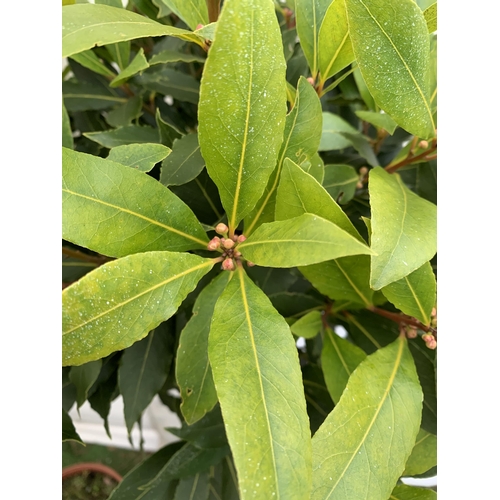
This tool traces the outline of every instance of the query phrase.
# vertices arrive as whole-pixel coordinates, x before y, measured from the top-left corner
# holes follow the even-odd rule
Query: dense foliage
[[[160,450],[129,473],[111,495],[112,500],[155,499],[315,499],[372,500],[437,498],[434,490],[403,485],[400,478],[436,475],[436,85],[436,5],[422,0],[224,0],[130,0],[125,8],[120,0],[98,0],[94,3],[63,1],[63,55],[69,63],[63,74],[63,440],[80,440],[67,412],[87,401],[106,423],[112,401],[121,394],[129,433],[155,395],[182,419],[182,429],[171,429],[181,440]]]

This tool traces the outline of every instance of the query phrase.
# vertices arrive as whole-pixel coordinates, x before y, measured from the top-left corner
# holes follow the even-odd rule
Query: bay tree
[[[372,500],[436,498],[434,489],[409,486],[401,478],[436,476],[436,372],[437,316],[436,308],[437,46],[436,6],[408,0],[189,0],[116,0],[98,0],[94,3],[63,1],[62,46],[67,65],[63,71],[62,94],[63,298],[62,302],[63,440],[81,441],[68,413],[86,401],[102,417],[107,433],[111,402],[121,395],[129,434],[155,396],[180,417],[182,427],[169,430],[180,440],[159,450],[126,475],[110,496],[111,500],[195,499]]]

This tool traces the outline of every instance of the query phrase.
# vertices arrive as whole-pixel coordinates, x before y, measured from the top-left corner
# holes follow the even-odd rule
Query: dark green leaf
[[[125,83],[128,79],[140,72],[148,68],[149,65],[144,55],[144,50],[145,49],[141,48],[129,65],[124,68],[110,83],[110,87],[118,87]]]
[[[113,89],[107,89],[99,85],[93,83],[70,80],[62,83],[64,102],[67,110],[72,112],[79,111],[108,109],[118,104],[127,102],[127,98],[120,95]]]
[[[160,108],[157,108],[155,117],[159,132],[160,142],[167,147],[172,148],[174,140],[181,138],[183,134],[174,126],[163,119],[160,112]]]
[[[333,199],[340,203],[345,204],[349,202],[354,196],[357,184],[360,179],[358,174],[354,168],[348,165],[325,165],[325,173],[323,181],[323,186]]]
[[[92,50],[88,50],[77,54],[72,55],[71,58],[81,65],[95,72],[105,76],[113,78],[116,76],[114,72],[105,65],[97,56]]]
[[[108,379],[99,384],[94,392],[88,399],[91,408],[99,414],[104,421],[104,426],[108,436],[111,438],[111,435],[109,429],[108,417],[110,412],[112,401],[119,395],[118,384],[118,374],[116,369]],[[99,382],[99,378],[96,383],[97,384]]]
[[[403,476],[415,476],[426,472],[437,464],[437,437],[421,428],[416,439],[415,445],[410,456],[407,460]]]
[[[135,125],[128,125],[116,129],[100,132],[94,132],[84,133],[83,135],[89,139],[107,148],[111,148],[122,145],[137,143],[155,143],[159,142],[158,130],[152,127]]]
[[[205,63],[205,58],[195,55],[172,50],[162,50],[162,51],[152,56],[149,61],[149,65],[152,66],[156,64],[164,64],[178,62],[186,62],[184,63],[194,62]]]
[[[107,45],[106,48],[107,51],[110,55],[113,61],[117,64],[121,71],[122,71],[129,65],[131,48],[131,41],[124,41],[113,44]]]
[[[69,117],[63,100],[62,105],[62,146],[73,150],[73,140],[71,127]]]
[[[99,360],[86,363],[80,366],[73,366],[70,371],[69,378],[76,388],[77,393],[76,395],[77,407],[80,408],[87,399],[89,389],[91,388],[99,375],[103,361]]]
[[[300,316],[314,309],[319,309],[324,306],[323,302],[312,296],[301,293],[289,292],[281,292],[269,296],[273,306],[281,315],[285,317]]]
[[[430,489],[425,488],[421,488],[405,485],[399,485],[394,488],[389,500],[437,500],[437,493]]]
[[[140,117],[142,113],[142,101],[140,97],[134,96],[129,99],[123,104],[108,112],[106,118],[107,123],[113,127],[123,127],[131,124],[132,121]],[[156,133],[154,141],[157,142],[158,138]]]
[[[209,495],[209,475],[206,471],[205,473],[198,473],[194,476],[188,478],[184,478],[180,480],[176,490],[174,500],[207,500]]]
[[[74,427],[73,423],[70,417],[67,412],[63,408],[62,413],[62,442],[69,441],[75,441],[84,444]]]

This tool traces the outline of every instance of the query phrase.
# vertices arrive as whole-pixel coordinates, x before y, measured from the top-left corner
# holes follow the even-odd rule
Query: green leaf
[[[346,10],[344,0],[333,0],[326,11],[319,33],[318,40],[318,63],[320,75],[320,82],[324,82],[329,78],[337,73],[354,61],[354,55],[349,35]]]
[[[133,76],[149,67],[148,61],[146,59],[144,55],[144,50],[145,49],[141,48],[134,58],[126,68],[110,82],[110,87],[118,87],[120,86]]]
[[[312,284],[317,290],[328,297],[333,300],[345,300],[368,307],[373,305],[373,292],[369,284],[370,262],[369,256],[360,255],[352,257],[344,257],[322,263],[298,268],[302,273]]]
[[[342,132],[342,130],[339,134],[349,140],[352,146],[358,153],[362,157],[367,160],[368,164],[374,167],[379,165],[378,160],[367,137],[359,132],[351,133],[353,132]]]
[[[263,224],[245,241],[237,246],[246,259],[256,264],[268,267],[292,267],[313,264],[348,255],[370,254],[372,250],[336,225],[327,220],[312,214],[306,213],[302,215],[291,219]]]
[[[319,43],[318,38],[323,20],[328,8],[333,0],[295,0],[295,12],[297,32],[300,39],[300,44],[309,65],[313,78],[315,78],[318,70],[318,59]]]
[[[304,78],[300,76],[294,106],[286,118],[284,137],[278,157],[277,165],[270,177],[265,190],[261,198],[254,209],[245,220],[245,233],[248,237],[254,229],[264,222],[272,222],[274,217],[277,189],[282,169],[289,158],[301,166],[310,160],[317,151],[321,135],[322,118],[320,101],[312,85]]]
[[[172,345],[174,340],[173,335],[165,322],[150,333],[142,340],[134,344],[123,352],[118,371],[118,381],[124,404],[124,414],[127,428],[129,435],[134,425],[140,418],[143,411],[163,386],[167,378],[173,356]]]
[[[195,30],[199,24],[207,25],[209,22],[206,0],[160,0],[165,4],[179,17],[193,30]]]
[[[80,366],[73,366],[70,371],[69,376],[69,380],[73,383],[76,388],[77,393],[76,394],[77,407],[80,408],[87,399],[89,390],[97,379],[101,370],[102,362],[99,358],[99,360],[86,363]]]
[[[83,133],[84,136],[106,148],[111,148],[122,145],[137,143],[152,143],[159,142],[158,130],[152,127],[135,125],[127,125],[116,129],[100,132],[93,132]]]
[[[303,163],[300,166],[304,171],[308,173],[317,180],[320,184],[323,182],[324,174],[324,163],[322,159],[318,153],[315,153],[310,160]]]
[[[400,336],[396,341],[365,359],[352,374],[338,404],[313,437],[313,491],[311,499],[353,499],[368,498],[372,500],[387,500],[403,471],[405,463],[411,452],[419,429],[422,404],[422,394],[414,364],[405,338]]]
[[[71,58],[81,65],[99,74],[113,78],[116,76],[114,72],[105,65],[97,56],[92,50],[88,50],[78,54],[74,54]]]
[[[302,337],[308,339],[313,338],[321,331],[322,327],[322,316],[321,312],[317,311],[311,311],[292,324],[290,328],[293,334],[298,337]]]
[[[394,489],[388,500],[437,500],[437,493],[431,489],[425,488],[421,488],[405,485],[397,485]]]
[[[160,142],[167,147],[172,148],[174,140],[182,137],[184,135],[177,128],[163,119],[159,108],[157,108],[155,117],[159,132]]]
[[[124,476],[122,480],[110,495],[109,500],[136,500],[141,497],[143,493],[139,488],[151,481],[172,457],[184,444],[180,442],[175,442],[164,447],[139,464]]]
[[[65,106],[71,112],[91,110],[100,110],[109,108],[121,103],[127,103],[127,98],[120,95],[115,90],[108,88],[89,82],[82,82],[73,80],[63,81],[62,87]]]
[[[335,115],[329,112],[323,112],[323,123],[321,139],[318,149],[320,151],[328,151],[341,149],[352,146],[351,141],[340,133],[344,132],[356,134],[358,131],[338,115]]]
[[[223,291],[230,277],[230,273],[222,273],[213,280],[199,295],[193,308],[193,315],[182,331],[180,336],[176,362],[176,379],[181,393],[182,401],[180,408],[186,421],[190,425],[199,420],[217,404],[217,397],[208,358],[208,337],[213,313],[217,300]]]
[[[118,43],[107,45],[106,48],[107,51],[110,55],[114,62],[116,62],[122,72],[128,65],[130,60],[131,44],[130,40]]]
[[[84,444],[80,437],[76,431],[70,416],[68,414],[63,408],[62,411],[62,442],[69,441],[75,441]]]
[[[373,125],[377,128],[386,130],[391,136],[397,127],[397,123],[386,113],[380,113],[372,111],[364,111],[355,111],[356,115],[361,119]]]
[[[409,165],[397,170],[406,186],[416,193],[420,197],[424,198],[432,203],[437,204],[437,163],[435,159],[433,161]]]
[[[72,133],[69,116],[63,101],[62,106],[62,146],[73,150],[73,140]]]
[[[107,113],[106,117],[106,122],[113,127],[122,127],[130,125],[132,121],[140,117],[142,113],[142,102],[141,98],[137,96],[133,96],[123,104],[116,107]],[[157,141],[157,133],[153,132],[154,140]]]
[[[63,149],[63,239],[106,255],[120,257],[131,253],[155,250],[166,250],[180,251],[206,247],[208,240],[205,232],[190,209],[172,193],[153,178],[131,168],[95,156]]]
[[[63,50],[62,57],[67,57],[94,47],[145,37],[169,35],[197,43],[201,46],[205,43],[203,38],[189,31],[158,23],[148,18],[124,9],[119,9],[105,5],[82,4],[63,7],[63,35],[62,42]]]
[[[415,445],[410,456],[407,460],[403,476],[415,476],[426,472],[437,464],[437,437],[421,428],[416,439]]]
[[[348,203],[354,196],[357,184],[360,179],[358,174],[354,168],[348,165],[337,164],[333,165],[325,165],[325,173],[323,181],[323,186],[333,199],[343,204]]]
[[[366,354],[358,347],[350,342],[341,338],[329,328],[326,328],[323,340],[323,347],[321,355],[321,365],[328,390],[335,404],[338,404],[342,394],[348,382],[349,378],[358,365],[366,358]]]
[[[207,500],[209,496],[209,473],[199,473],[194,476],[180,480],[176,490],[174,500]]]
[[[153,168],[155,164],[159,163],[171,153],[171,149],[161,144],[146,143],[144,144],[133,144],[118,146],[111,149],[107,158],[109,160],[138,170],[142,172],[148,172]]]
[[[184,53],[178,51],[168,50],[163,50],[157,54],[153,55],[149,61],[149,65],[152,66],[156,64],[164,64],[176,62],[186,62],[184,63],[195,62],[204,63],[206,59],[197,55]]]
[[[182,301],[195,287],[198,282],[213,266],[215,262],[211,259],[204,259],[195,255],[169,252],[149,252],[130,256],[107,263],[85,276],[63,291],[63,365],[78,365],[101,358],[115,351],[123,349],[144,338],[148,333],[174,314]]]
[[[422,12],[413,0],[373,0],[369,2],[362,0],[345,0],[349,25],[349,31],[356,60],[366,85],[378,106],[388,113],[402,128],[419,137],[427,139],[435,136],[435,127],[429,105],[429,97],[427,93],[426,76],[429,57],[429,43],[427,26]]]
[[[263,290],[268,296],[274,294],[288,291],[291,286],[298,281],[298,277],[291,269],[266,268],[257,266],[247,268],[247,274],[257,286]]]
[[[173,141],[172,153],[167,159],[162,162],[162,167],[160,177],[160,182],[166,186],[173,185],[181,185],[191,181],[197,177],[201,172],[205,165],[204,159],[201,155],[198,140],[198,135],[195,133],[186,135]]]
[[[378,112],[378,107],[375,103],[373,97],[368,89],[361,73],[357,65],[353,72],[353,76],[357,87],[360,94],[363,100],[367,106],[370,111]]]
[[[433,32],[437,31],[437,2],[436,2],[424,10],[423,14],[426,22],[429,33],[433,33]]]
[[[182,101],[198,104],[199,96],[199,91],[200,85],[198,81],[190,75],[164,66],[156,66],[143,73],[142,75],[135,77],[134,82],[139,85],[149,90],[166,95],[170,95],[175,99]]]
[[[408,315],[416,318],[426,325],[429,325],[431,319],[430,315],[436,300],[436,280],[429,261],[422,266],[407,276],[384,287],[381,290],[385,297],[394,305],[404,313]]]
[[[310,434],[296,346],[286,321],[275,311],[266,295],[245,275],[243,269],[239,268],[218,300],[215,308],[209,339],[209,358],[226,428],[227,434],[237,469],[241,496],[245,500],[277,497],[301,500],[309,497],[310,485]]]
[[[404,184],[398,174],[388,174],[383,168],[377,167],[370,171],[369,178],[369,184],[370,202],[372,213],[371,223],[372,227],[371,247],[376,254],[371,256],[371,273],[370,282],[373,289],[378,290],[391,283],[407,276],[432,258],[436,252],[436,206],[413,193]]]
[[[301,293],[291,292],[281,292],[268,296],[274,308],[284,317],[300,316],[314,309],[320,309],[324,308],[324,303],[315,297]]]
[[[222,202],[228,216],[230,228],[233,232],[242,219],[251,212],[262,195],[277,159],[283,136],[286,112],[285,64],[280,31],[272,0],[229,0],[224,4],[216,29],[216,38],[211,46],[204,70],[200,91],[199,118],[199,138],[202,154],[206,162],[208,172],[219,189]]]

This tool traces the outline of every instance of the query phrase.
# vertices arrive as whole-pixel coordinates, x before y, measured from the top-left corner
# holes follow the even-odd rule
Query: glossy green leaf
[[[318,148],[321,135],[322,118],[320,101],[313,87],[304,77],[300,77],[298,84],[294,106],[286,118],[284,137],[278,157],[277,165],[270,177],[265,190],[261,198],[254,209],[245,220],[245,233],[248,237],[254,229],[264,222],[270,222],[274,220],[277,190],[281,172],[287,161],[291,160],[300,165],[312,159]]]
[[[306,213],[302,215],[291,219],[263,224],[245,241],[239,245],[238,249],[246,259],[256,264],[268,267],[288,267],[303,266],[349,255],[370,254],[371,250],[365,245],[336,225],[327,220],[313,214]]]
[[[148,18],[124,9],[119,9],[105,5],[82,4],[63,7],[63,33],[62,42],[63,50],[62,57],[67,57],[94,47],[145,37],[169,35],[197,43],[203,47],[204,39],[189,31],[158,23]]]
[[[298,337],[302,337],[307,339],[315,337],[322,329],[322,315],[320,311],[311,311],[292,324],[290,328],[293,334]]]
[[[400,336],[396,341],[365,359],[352,374],[338,404],[313,437],[313,491],[311,499],[353,499],[368,498],[372,500],[387,500],[403,471],[414,444],[419,428],[422,404],[422,394],[414,364],[405,338]]]
[[[409,476],[415,476],[426,472],[437,464],[437,437],[421,428],[416,439],[415,445],[409,458],[406,463],[405,469],[402,475],[406,477]]]
[[[73,140],[71,127],[68,113],[65,106],[63,101],[62,106],[62,146],[73,150]]]
[[[132,61],[120,73],[110,83],[110,87],[116,87],[120,86],[133,76],[149,67],[148,61],[146,59],[144,55],[144,50],[145,49],[141,48]]]
[[[132,121],[140,117],[142,113],[142,99],[137,96],[133,96],[124,103],[107,112],[107,114],[105,118],[107,123],[113,127],[122,127],[131,125]],[[157,141],[157,133],[153,132],[154,140]]]
[[[407,276],[432,258],[436,252],[436,206],[413,193],[404,185],[399,174],[389,174],[382,168],[378,167],[371,170],[369,176],[369,184],[370,202],[372,214],[371,222],[372,228],[371,247],[376,254],[371,256],[371,285],[374,290],[378,290],[391,283]]]
[[[165,4],[193,30],[195,30],[199,24],[205,25],[209,23],[208,12],[206,2],[206,0],[160,0]]]
[[[223,291],[230,277],[230,273],[222,273],[214,280],[200,293],[193,308],[193,315],[182,331],[180,336],[176,362],[176,379],[181,393],[182,401],[180,408],[187,423],[192,424],[202,418],[206,413],[212,409],[217,402],[217,397],[208,358],[208,337],[213,313],[217,300]]]
[[[173,356],[172,348],[174,339],[173,333],[167,325],[163,323],[148,334],[145,338],[126,349],[123,354],[118,371],[118,381],[124,404],[124,416],[129,435],[134,425],[140,418],[142,413],[163,386],[167,378]]]
[[[368,89],[361,73],[357,65],[354,71],[353,70],[353,75],[356,85],[361,96],[363,100],[367,106],[370,111],[378,112],[378,107],[375,103],[373,97]]]
[[[316,77],[318,70],[319,35],[321,26],[326,12],[332,1],[333,0],[295,0],[295,12],[297,32],[300,39],[300,44],[308,63],[313,77]]]
[[[179,442],[175,442],[164,447],[149,457],[126,474],[118,485],[110,495],[109,500],[138,500],[144,492],[138,488],[140,488],[152,480],[169,460],[173,457],[172,456],[182,448],[183,443]]]
[[[94,3],[97,4],[109,5],[115,7],[119,8],[123,8],[123,5],[122,0],[94,0]],[[83,3],[80,1],[78,1],[78,3]]]
[[[325,165],[325,173],[323,181],[323,186],[333,199],[342,204],[348,203],[354,196],[357,184],[359,181],[359,175],[354,168],[349,165],[337,164],[333,165]]]
[[[72,55],[71,58],[81,65],[101,75],[113,78],[116,76],[114,72],[105,65],[97,56],[92,50],[88,50],[74,55]]]
[[[176,62],[195,62],[204,63],[206,59],[197,55],[185,53],[177,51],[169,50],[163,50],[157,54],[153,55],[149,61],[150,66],[157,64],[164,64]]]
[[[155,66],[139,76],[135,77],[134,82],[139,85],[149,90],[161,93],[161,94],[170,95],[175,99],[182,101],[198,104],[199,98],[199,82],[190,75],[173,69],[168,67],[160,66]]]
[[[76,431],[70,416],[63,408],[62,413],[62,442],[69,441],[75,441],[84,444],[80,437]]]
[[[354,61],[354,55],[349,35],[346,10],[344,0],[333,0],[326,11],[319,33],[318,40],[318,65],[320,73],[320,81],[324,82],[329,78],[337,73]]]
[[[199,175],[205,166],[205,162],[200,152],[200,148],[198,140],[198,135],[195,133],[186,135],[173,141],[172,154],[163,162],[160,177],[160,182],[166,186],[173,185],[180,185],[191,181]]]
[[[200,91],[199,118],[199,138],[202,154],[206,162],[208,172],[219,189],[222,203],[227,213],[230,227],[234,230],[242,219],[251,212],[262,195],[272,171],[275,167],[283,136],[286,112],[285,67],[280,30],[271,0],[229,0],[224,4],[216,29],[216,38],[211,46],[204,70]]]
[[[62,83],[64,102],[68,111],[74,112],[79,111],[108,109],[109,108],[126,102],[127,98],[119,94],[116,90],[97,85],[91,82],[82,82],[74,80],[69,80]]]
[[[148,172],[153,168],[155,164],[159,163],[171,153],[171,149],[161,144],[146,143],[144,144],[133,144],[118,146],[111,149],[107,159],[108,160],[136,169],[142,172]]]
[[[427,8],[423,13],[427,26],[429,33],[433,33],[433,32],[437,31],[437,2]]]
[[[159,132],[160,142],[167,147],[172,148],[174,140],[182,137],[183,135],[180,130],[170,123],[166,121],[162,118],[161,113],[159,108],[157,108],[155,117]]]
[[[153,178],[131,168],[97,157],[63,148],[63,238],[67,240],[105,255],[120,257],[131,253],[155,250],[165,250],[179,251],[206,247],[208,240],[205,232],[190,209],[172,193]]]
[[[304,171],[308,173],[313,177],[320,183],[324,182],[323,181],[324,175],[324,163],[322,159],[318,153],[315,153],[310,159],[310,160],[303,163],[300,166]]]
[[[121,72],[128,66],[130,61],[131,45],[130,41],[117,42],[119,43],[110,44],[105,47],[107,51],[110,55],[113,61],[117,64]]]
[[[351,257],[344,257],[322,263],[298,268],[302,273],[312,284],[317,290],[328,297],[333,300],[345,300],[365,306],[369,306],[373,305],[373,292],[369,284],[370,260],[369,256],[360,255]]]
[[[283,498],[301,500],[310,496],[310,434],[296,346],[286,321],[275,311],[266,295],[245,275],[243,268],[238,268],[216,305],[209,337],[209,357],[229,441],[238,473],[241,499]]]
[[[86,363],[80,366],[73,366],[70,371],[69,376],[69,380],[73,383],[76,388],[76,397],[77,407],[80,408],[87,399],[89,389],[91,388],[98,377],[102,366],[102,362],[99,358],[99,360]]]
[[[175,313],[181,302],[195,287],[198,282],[214,265],[214,261],[185,253],[161,252],[148,252],[132,255],[107,263],[85,276],[63,291],[63,365],[78,365],[101,358],[115,351],[123,349],[142,339],[152,330]]]
[[[342,394],[348,382],[349,378],[357,366],[366,358],[366,354],[358,347],[350,342],[340,337],[329,328],[326,328],[323,339],[323,347],[321,355],[321,365],[328,390],[335,404],[338,404]]]
[[[340,133],[344,132],[356,134],[358,131],[338,115],[335,115],[329,112],[323,112],[323,125],[321,139],[318,149],[320,151],[328,151],[341,149],[352,146],[351,141]]]
[[[413,134],[426,139],[435,136],[435,129],[429,104],[429,97],[427,93],[426,76],[429,57],[428,29],[422,12],[413,0],[345,0],[351,40],[357,63],[368,88],[376,103],[385,111],[404,129]]]
[[[158,130],[152,127],[136,125],[128,125],[112,130],[97,132],[90,132],[82,134],[89,139],[107,148],[111,148],[122,145],[137,143],[152,143],[159,142]]]
[[[426,488],[422,488],[405,485],[397,485],[394,489],[389,498],[389,500],[437,500],[437,493],[430,489]]]
[[[384,287],[381,290],[385,297],[394,305],[404,313],[408,315],[416,318],[426,325],[429,325],[431,319],[430,315],[436,301],[436,280],[429,261],[422,266],[407,276]]]
[[[207,500],[209,496],[209,473],[199,473],[191,477],[182,479],[181,479],[177,487],[174,500]]]
[[[379,129],[385,130],[391,135],[393,134],[397,126],[397,124],[388,114],[384,113],[379,113],[372,111],[364,111],[360,110],[355,112],[358,117],[363,120],[373,125]]]

